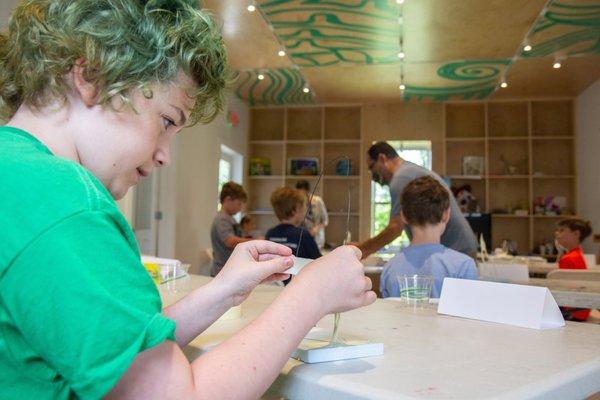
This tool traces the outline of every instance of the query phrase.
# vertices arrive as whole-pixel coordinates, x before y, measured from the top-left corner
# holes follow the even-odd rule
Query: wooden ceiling
[[[433,101],[534,97],[575,97],[600,77],[600,0],[405,0],[399,4],[392,0],[205,0],[202,6],[213,11],[221,21],[231,67],[240,74],[234,86],[235,93],[250,105],[276,105],[386,101],[396,100]],[[554,70],[553,63],[560,59],[562,67]],[[522,50],[527,42],[533,47],[529,52]],[[258,8],[253,12],[246,10],[251,3]],[[505,88],[499,87],[503,79],[509,85]],[[282,57],[276,53],[283,49],[287,53]],[[401,83],[405,85],[403,92],[399,88]]]

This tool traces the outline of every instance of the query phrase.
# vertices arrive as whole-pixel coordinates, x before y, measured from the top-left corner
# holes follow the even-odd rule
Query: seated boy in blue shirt
[[[314,259],[322,256],[314,239],[307,230],[300,228],[306,212],[306,199],[304,194],[298,190],[288,187],[282,187],[275,190],[271,196],[271,203],[275,213],[280,222],[280,224],[268,230],[264,239],[282,244],[290,248],[295,256],[300,257]],[[299,244],[300,238],[302,232],[302,242]],[[287,284],[289,280],[283,282]]]
[[[445,277],[468,279],[478,279],[477,270],[474,260],[466,255],[446,247],[440,244],[440,239],[450,218],[450,195],[447,189],[435,179],[430,176],[424,176],[410,182],[404,190],[401,196],[401,217],[410,228],[412,233],[411,244],[389,261],[385,266],[381,276],[380,289],[383,297],[400,297],[397,275],[429,275],[434,277],[431,298],[439,298]]]

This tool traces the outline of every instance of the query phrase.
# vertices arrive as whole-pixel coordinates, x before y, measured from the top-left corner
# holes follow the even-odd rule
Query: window
[[[371,182],[371,236],[378,234],[387,226],[391,209],[391,200],[388,188],[381,186],[375,182]],[[431,141],[387,141],[397,152],[404,159],[431,170],[432,162]],[[396,253],[409,244],[408,237],[404,231],[403,234],[379,251],[383,253]]]
[[[219,162],[217,199],[217,209],[220,207],[219,194],[223,185],[224,184],[229,181],[233,181],[240,184],[243,184],[242,180],[243,168],[243,156],[225,145],[221,145],[221,154]]]

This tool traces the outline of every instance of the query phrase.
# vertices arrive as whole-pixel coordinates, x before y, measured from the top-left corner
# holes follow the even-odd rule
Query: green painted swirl
[[[407,85],[402,97],[405,100],[416,100],[420,101],[427,100],[437,101],[458,100],[477,100],[486,98],[494,92],[496,87],[496,81],[486,81],[481,83],[470,85],[454,87],[426,87]]]
[[[469,81],[496,78],[500,73],[500,66],[510,64],[510,59],[502,60],[498,60],[476,60],[452,62],[444,65],[437,70],[437,74],[441,77],[452,80],[465,81]]]
[[[342,63],[358,65],[398,63],[397,54],[399,50],[398,40],[400,33],[398,22],[398,7],[390,0],[350,0],[346,1],[306,0],[272,0],[260,2],[260,6],[268,20],[275,29],[276,34],[286,47],[291,58],[299,67],[311,67],[328,66]]]
[[[259,106],[296,104],[313,104],[315,101],[313,92],[305,93],[301,90],[305,87],[306,82],[301,74],[298,70],[294,69],[279,68],[274,70],[260,71],[256,70],[240,72],[239,81],[236,86],[236,96],[241,99],[251,106]],[[258,77],[259,73],[264,74],[264,79],[259,81]]]
[[[525,58],[548,56],[559,51],[568,55],[576,55],[600,52],[600,2],[590,2],[586,4],[571,4],[567,1],[552,2],[543,17],[533,29],[533,40],[541,31],[551,38],[535,46],[531,52],[524,52],[520,55]],[[563,34],[565,25],[577,30]],[[551,37],[556,28],[561,27],[560,32]],[[577,50],[569,51],[569,49],[577,45]],[[588,43],[582,50],[581,43]]]

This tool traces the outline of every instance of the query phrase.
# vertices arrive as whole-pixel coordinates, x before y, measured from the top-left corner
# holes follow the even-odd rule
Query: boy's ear
[[[403,212],[401,210],[400,215],[400,217],[402,222],[404,225],[408,225],[408,223]]]
[[[85,61],[81,58],[76,60],[72,70],[72,75],[74,88],[77,92],[86,106],[90,107],[96,104],[96,102],[99,92],[99,88],[97,84],[90,82],[85,79],[85,72],[86,68]]]
[[[446,225],[450,219],[451,211],[450,207],[443,212],[442,217],[442,223],[443,221]]]

